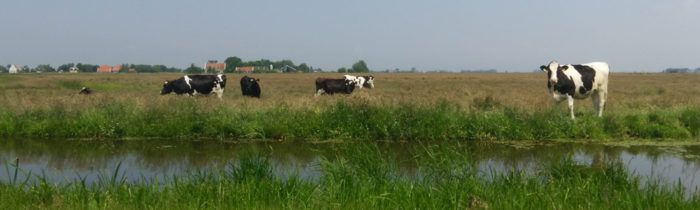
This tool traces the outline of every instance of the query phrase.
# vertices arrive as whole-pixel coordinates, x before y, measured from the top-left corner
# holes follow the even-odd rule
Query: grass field
[[[283,175],[274,174],[268,156],[258,154],[243,154],[227,168],[213,171],[194,171],[186,175],[128,183],[119,176],[120,171],[103,171],[97,183],[85,183],[84,179],[68,180],[67,184],[50,183],[40,175],[29,181],[19,180],[13,174],[23,173],[12,163],[6,163],[3,172],[11,181],[0,183],[0,209],[45,208],[71,209],[120,208],[292,208],[321,208],[486,209],[698,209],[698,195],[686,195],[682,184],[667,186],[658,181],[645,182],[618,162],[595,166],[578,164],[569,158],[539,164],[537,172],[514,171],[486,177],[476,171],[467,151],[459,148],[460,140],[632,139],[679,139],[696,141],[700,136],[700,75],[652,74],[611,74],[610,79],[610,94],[603,118],[594,117],[590,100],[576,101],[577,120],[571,122],[563,105],[556,106],[547,93],[545,76],[541,74],[374,74],[376,89],[362,89],[348,95],[314,97],[314,78],[319,77],[341,77],[341,74],[255,74],[261,79],[262,99],[242,98],[238,84],[239,74],[228,74],[229,83],[222,101],[210,96],[191,97],[159,94],[163,81],[178,78],[182,74],[48,74],[14,75],[0,74],[0,137],[75,138],[90,139],[156,137],[170,139],[258,139],[347,140],[341,148],[323,157],[316,169],[322,174],[316,179],[302,178],[293,171]],[[395,154],[381,152],[374,140],[442,140],[408,149],[420,176],[408,176],[399,169]],[[91,88],[96,92],[89,96],[76,94],[83,85]]]
[[[578,117],[575,123],[567,119],[565,105],[556,106],[546,91],[546,77],[542,74],[374,74],[376,89],[359,89],[350,95],[313,97],[315,77],[341,77],[341,74],[257,74],[253,76],[261,79],[262,99],[243,98],[238,83],[241,74],[228,74],[228,85],[222,101],[212,96],[191,97],[171,95],[160,96],[159,91],[164,81],[178,78],[182,74],[54,74],[0,75],[0,136],[67,137],[89,138],[98,137],[120,138],[131,137],[264,138],[325,139],[507,139],[601,138],[698,138],[700,131],[700,74],[611,74],[608,103],[603,118],[592,117],[592,104],[589,99],[577,101],[575,107]],[[76,95],[82,86],[90,87],[96,93],[90,96]]]

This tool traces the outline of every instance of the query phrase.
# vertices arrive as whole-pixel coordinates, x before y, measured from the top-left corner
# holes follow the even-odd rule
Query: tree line
[[[223,62],[227,64],[224,70],[225,73],[232,73],[236,72],[236,67],[256,67],[253,73],[267,73],[290,72],[323,72],[322,68],[315,68],[305,63],[297,64],[290,60],[286,59],[275,61],[264,59],[248,61],[243,61],[240,57],[233,56],[228,58]],[[134,72],[143,73],[174,72],[182,72],[190,74],[203,73],[216,73],[215,69],[205,69],[192,63],[189,67],[182,69],[160,65],[136,64],[126,64],[121,64],[120,72],[129,72],[132,68]],[[69,72],[70,68],[74,66],[78,69],[78,72],[96,72],[100,65],[87,64],[81,63],[66,63],[54,68],[49,64],[40,64],[33,68],[25,65],[21,68],[21,72]],[[369,72],[367,65],[363,60],[359,60],[348,68],[343,67],[338,69],[337,72],[348,73],[358,73]],[[4,73],[9,71],[10,65],[0,65],[0,72]]]

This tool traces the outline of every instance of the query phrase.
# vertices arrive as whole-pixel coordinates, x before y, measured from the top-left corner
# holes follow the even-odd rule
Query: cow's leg
[[[574,120],[575,120],[574,111],[574,98],[571,96],[567,96],[568,107],[570,114],[571,119]]]
[[[222,99],[223,94],[224,90],[225,89],[221,88],[221,85],[217,83],[215,88],[214,91],[216,92],[218,99]]]
[[[594,110],[596,115],[599,116],[600,116],[601,111],[600,113],[601,106],[600,108],[600,100],[601,94],[600,96],[600,91],[595,91],[591,96],[593,103]]]
[[[598,104],[599,109],[596,111],[598,111],[597,115],[598,117],[602,117],[603,112],[606,102],[607,94],[607,90],[603,90],[605,91],[599,91],[598,94],[599,101]]]

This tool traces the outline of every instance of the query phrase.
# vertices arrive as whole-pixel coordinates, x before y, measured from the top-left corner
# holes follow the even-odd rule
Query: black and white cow
[[[161,91],[161,95],[172,93],[179,94],[187,94],[191,96],[198,94],[208,94],[213,92],[217,94],[218,98],[221,99],[223,95],[224,89],[226,85],[226,76],[222,74],[216,75],[186,75],[175,80],[167,81],[165,82]]]
[[[252,77],[245,76],[241,78],[240,82],[242,94],[243,96],[247,96],[260,98],[261,89],[258,83],[259,79],[252,78]]]
[[[608,90],[608,81],[609,65],[604,62],[595,62],[583,64],[573,64],[559,65],[556,61],[552,61],[547,66],[543,65],[539,68],[543,71],[548,73],[548,80],[547,85],[552,96],[558,103],[565,99],[567,100],[571,118],[575,120],[574,113],[574,99],[583,99],[589,96],[592,97],[594,108],[597,116],[602,116],[603,111],[607,96]]]
[[[90,89],[86,87],[83,87],[79,92],[79,94],[83,94],[87,95],[92,94],[93,91]]]
[[[355,82],[357,87],[361,88],[365,87],[370,88],[374,88],[374,77],[370,75],[371,76],[358,76],[348,75],[344,75],[344,78],[347,80],[354,80]]]
[[[336,93],[350,94],[354,91],[356,84],[355,80],[339,79],[321,78],[317,78],[315,82],[316,86],[316,90],[315,97],[325,93],[332,95]]]

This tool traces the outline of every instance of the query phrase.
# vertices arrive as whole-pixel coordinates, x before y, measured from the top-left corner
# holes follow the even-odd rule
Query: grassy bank
[[[65,185],[48,183],[40,177],[32,181],[16,180],[0,184],[0,209],[34,208],[157,208],[161,209],[204,208],[359,208],[445,209],[449,208],[470,209],[490,208],[495,209],[600,209],[698,209],[700,205],[697,195],[686,195],[679,186],[666,186],[656,181],[641,181],[642,177],[635,176],[620,164],[611,162],[600,165],[579,165],[570,159],[543,163],[539,170],[533,172],[515,171],[487,176],[481,175],[473,168],[469,155],[451,143],[416,146],[411,149],[420,176],[408,175],[398,169],[396,158],[390,154],[382,153],[374,142],[348,144],[335,155],[323,158],[317,167],[322,176],[312,179],[302,178],[293,172],[283,175],[275,175],[268,157],[250,153],[241,154],[239,161],[224,169],[213,171],[195,171],[180,177],[170,177],[165,180],[144,180],[134,183],[126,183],[119,175],[119,170],[103,172],[96,183],[85,183],[81,178]],[[17,172],[11,164],[5,166],[8,177]]]
[[[593,118],[590,100],[576,100],[577,122],[568,120],[565,106],[555,104],[547,93],[544,75],[540,74],[375,74],[376,89],[358,89],[351,95],[313,97],[315,77],[342,77],[342,74],[324,74],[259,74],[251,75],[261,79],[262,95],[260,99],[243,98],[236,83],[241,74],[229,74],[229,83],[222,101],[213,97],[192,97],[158,94],[164,80],[177,78],[183,74],[78,74],[0,75],[0,136],[13,137],[42,137],[113,138],[136,137],[322,139],[392,139],[401,140],[424,139],[497,139],[504,140],[596,138],[699,138],[700,116],[700,75],[650,74],[611,74],[610,79],[610,94],[603,119]],[[82,86],[91,87],[96,93],[88,96],[76,94]]]
[[[290,109],[284,103],[275,107],[244,110],[222,106],[207,106],[186,98],[175,103],[167,103],[156,106],[145,106],[127,102],[103,104],[84,109],[71,109],[60,104],[17,113],[0,107],[0,136],[13,137],[92,138],[158,137],[179,138],[212,138],[227,139],[231,138],[268,139],[359,139],[404,140],[450,139],[465,140],[511,140],[570,139],[643,138],[698,138],[700,134],[700,109],[667,110],[620,114],[610,113],[601,118],[586,114],[578,117],[576,121],[571,121],[562,110],[544,110],[532,112],[520,111],[495,106],[489,102],[480,102],[478,111],[468,110],[445,102],[432,105],[409,104],[380,106],[356,101],[338,102],[324,106]]]

